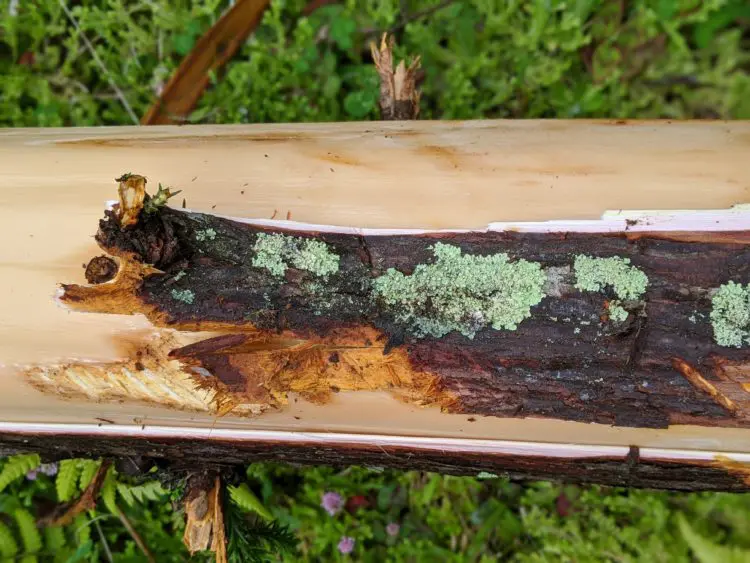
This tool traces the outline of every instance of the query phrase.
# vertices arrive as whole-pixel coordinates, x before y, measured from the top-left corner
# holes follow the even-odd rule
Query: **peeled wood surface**
[[[124,357],[123,340],[136,340],[153,328],[143,317],[70,313],[51,299],[59,282],[83,283],[83,263],[100,251],[91,237],[106,201],[113,199],[112,178],[129,170],[184,191],[188,207],[197,211],[242,217],[270,217],[275,210],[300,222],[379,228],[483,228],[488,222],[597,218],[608,209],[723,209],[748,200],[750,171],[745,162],[750,145],[750,123],[645,123],[538,121],[510,122],[466,122],[370,123],[266,126],[115,128],[56,130],[8,130],[0,135],[0,232],[6,242],[0,255],[0,364],[0,411],[5,421],[93,422],[97,416],[126,424],[153,424],[344,431],[601,444],[677,447],[723,451],[748,451],[747,433],[738,429],[710,429],[688,426],[649,430],[555,421],[482,418],[470,423],[466,416],[445,414],[401,404],[380,393],[340,394],[333,403],[319,408],[302,402],[254,420],[209,417],[145,406],[64,402],[37,392],[16,376],[16,366],[74,358],[105,362]]]

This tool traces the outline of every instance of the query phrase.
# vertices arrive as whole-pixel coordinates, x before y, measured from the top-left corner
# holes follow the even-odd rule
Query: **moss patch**
[[[252,266],[260,268],[264,268],[276,277],[283,277],[286,271],[290,267],[311,272],[314,276],[326,277],[339,271],[339,256],[332,252],[327,244],[319,241],[284,235],[259,233],[254,246],[255,255],[252,260]]]
[[[710,316],[714,332],[714,339],[718,345],[730,347],[740,347],[744,344],[750,344],[750,284],[744,286],[731,281],[726,284],[720,286],[712,298],[712,310]]]
[[[531,315],[530,309],[544,298],[543,286],[547,280],[540,264],[523,260],[511,262],[507,254],[503,253],[486,256],[463,255],[459,247],[438,242],[432,249],[436,259],[434,263],[417,265],[412,275],[407,276],[391,267],[383,276],[374,280],[373,287],[375,295],[394,315],[397,321],[406,324],[417,337],[431,336],[440,337],[455,330],[472,339],[481,328],[489,326],[497,330],[515,330],[518,324]]]

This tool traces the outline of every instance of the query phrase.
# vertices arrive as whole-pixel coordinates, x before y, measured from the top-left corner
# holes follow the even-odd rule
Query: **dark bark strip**
[[[168,471],[194,471],[197,465],[205,470],[265,461],[319,465],[348,466],[352,465],[389,467],[398,469],[432,471],[446,474],[471,475],[486,472],[519,481],[534,480],[551,480],[575,483],[689,491],[749,491],[750,483],[747,471],[717,462],[689,462],[684,460],[658,461],[639,458],[635,447],[627,457],[567,458],[486,453],[470,453],[447,450],[429,450],[380,445],[277,442],[239,442],[212,440],[122,437],[104,439],[100,436],[12,434],[0,434],[0,455],[30,450],[41,453],[46,461],[73,457],[112,457],[124,460],[138,460],[141,467],[148,468],[153,461]]]
[[[750,380],[744,368],[750,359],[749,350],[717,346],[709,319],[711,307],[709,291],[729,281],[750,282],[750,250],[747,233],[652,235],[561,233],[546,234],[500,233],[446,234],[423,236],[372,236],[284,231],[289,235],[323,241],[339,258],[339,271],[323,280],[304,270],[289,267],[281,279],[252,264],[258,234],[273,231],[216,217],[164,208],[158,214],[142,215],[136,227],[121,230],[112,211],[101,221],[97,239],[104,250],[120,255],[131,253],[165,273],[148,276],[136,291],[139,300],[160,313],[165,324],[178,327],[207,323],[238,333],[251,328],[318,341],[347,343],[345,336],[363,327],[377,328],[380,342],[365,339],[357,346],[404,347],[412,370],[437,376],[440,390],[455,397],[449,411],[504,417],[541,417],[639,427],[664,427],[676,423],[728,426],[750,426],[750,396],[742,385]],[[557,296],[546,296],[515,331],[482,329],[471,339],[455,331],[440,338],[415,338],[372,296],[371,281],[392,267],[409,275],[417,265],[434,261],[430,246],[438,241],[460,247],[464,254],[486,255],[504,252],[514,259],[539,262],[544,267],[571,268],[576,255],[628,258],[649,277],[649,287],[640,302],[625,304],[631,314],[623,324],[606,320],[606,302],[616,295],[575,290],[573,273],[563,274]],[[201,363],[207,370],[223,370],[226,384],[240,389],[243,375],[236,357],[251,353],[252,343],[239,337],[214,343],[202,355],[200,347],[174,354]],[[675,360],[689,366],[702,380],[687,377],[675,367]]]

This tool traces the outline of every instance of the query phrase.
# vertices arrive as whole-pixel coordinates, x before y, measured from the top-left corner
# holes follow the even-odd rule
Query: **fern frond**
[[[21,537],[26,553],[31,554],[39,552],[42,547],[42,539],[33,516],[28,510],[21,508],[15,510],[13,515]]]
[[[129,506],[133,506],[136,502],[143,503],[147,501],[159,501],[168,493],[158,481],[148,481],[138,485],[130,485],[123,483],[117,483],[117,491],[123,499]]]
[[[692,551],[696,559],[700,563],[747,563],[750,559],[750,550],[744,549],[734,546],[726,546],[714,543],[708,540],[694,531],[681,512],[678,516],[678,524],[681,534]]]
[[[66,502],[72,499],[77,490],[77,484],[79,473],[81,467],[79,459],[69,459],[60,461],[58,472],[56,479],[56,488],[59,502]]]
[[[83,459],[79,461],[80,469],[80,475],[78,487],[80,491],[85,490],[92,480],[101,464],[101,460],[95,460]]]
[[[48,526],[43,529],[45,551],[52,553],[57,553],[64,549],[67,545],[67,541],[63,528],[58,526]]]
[[[125,502],[127,505],[132,506],[135,504],[135,500],[133,496],[130,492],[130,486],[124,483],[116,482],[116,488],[119,495]]]
[[[18,550],[18,546],[13,533],[10,528],[0,521],[0,557],[5,558],[11,558],[17,554]]]
[[[257,539],[267,544],[271,551],[275,552],[286,553],[292,552],[297,545],[296,536],[288,528],[276,521],[272,522],[263,522],[257,521],[249,528],[249,532]]]
[[[117,514],[118,510],[116,502],[117,486],[116,476],[114,468],[111,467],[106,477],[101,490],[101,498],[106,508],[113,514]]]
[[[75,552],[70,555],[65,561],[65,563],[82,563],[87,561],[91,561],[92,554],[94,551],[94,544],[89,539],[85,542],[80,544]]]
[[[264,563],[275,559],[278,554],[290,553],[295,549],[297,542],[293,533],[286,527],[276,522],[266,522],[253,518],[248,518],[247,514],[242,512],[238,505],[227,498],[228,502],[224,502],[227,541],[227,555],[230,563]]]
[[[273,516],[270,512],[250,489],[247,484],[244,483],[236,487],[230,485],[227,488],[231,500],[241,508],[246,511],[255,513],[267,520],[273,520]]]
[[[262,479],[267,477],[268,470],[266,464],[255,463],[247,466],[246,471],[246,475],[248,479]]]
[[[91,537],[91,532],[89,520],[84,512],[75,517],[73,524],[73,528],[76,536],[76,544],[81,545],[88,543]]]
[[[26,473],[36,468],[42,463],[39,454],[20,454],[9,457],[6,461],[0,474],[0,493],[10,484],[26,475]]]

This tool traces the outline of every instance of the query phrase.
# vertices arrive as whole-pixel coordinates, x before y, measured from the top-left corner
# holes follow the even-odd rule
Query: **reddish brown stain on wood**
[[[316,139],[315,135],[299,132],[266,132],[257,134],[240,134],[204,135],[189,137],[173,135],[169,136],[153,136],[118,138],[97,138],[75,139],[57,141],[58,144],[83,148],[90,147],[101,147],[122,148],[172,144],[176,146],[208,144],[209,143],[248,142],[281,143]]]
[[[319,157],[321,160],[339,165],[358,166],[362,164],[360,160],[350,156],[343,154],[339,152],[329,152],[331,151],[320,154]]]
[[[421,145],[417,147],[415,151],[418,155],[432,157],[436,159],[441,163],[453,169],[459,168],[467,155],[461,152],[454,147],[437,145]]]

